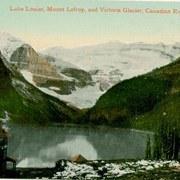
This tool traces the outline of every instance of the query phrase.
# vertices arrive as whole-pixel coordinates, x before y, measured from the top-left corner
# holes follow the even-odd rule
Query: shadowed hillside
[[[69,107],[63,102],[57,99],[43,93],[25,80],[22,75],[9,64],[0,53],[0,118],[8,120],[10,119],[16,122],[22,122],[26,123],[35,122],[43,124],[51,122],[72,122],[74,118],[77,114],[77,110],[73,109]]]
[[[128,127],[140,129],[144,129],[151,130],[156,128],[159,123],[163,119],[177,126],[180,126],[179,123],[180,113],[178,109],[180,109],[180,58],[174,62],[161,68],[156,69],[149,73],[123,81],[113,87],[103,95],[99,99],[93,108],[88,111],[85,118],[89,120],[90,123],[95,124],[102,124],[116,126]]]

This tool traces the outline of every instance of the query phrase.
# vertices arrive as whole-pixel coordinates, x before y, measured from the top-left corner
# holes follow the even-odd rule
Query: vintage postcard
[[[0,5],[0,178],[34,179],[38,178],[55,179],[131,179],[153,179],[156,175],[158,179],[178,179],[180,172],[180,89],[180,1],[155,0],[149,1],[93,0],[1,0]]]

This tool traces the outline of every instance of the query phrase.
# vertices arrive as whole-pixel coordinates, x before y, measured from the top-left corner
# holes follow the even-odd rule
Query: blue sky
[[[157,42],[171,43],[180,41],[180,14],[151,14],[145,13],[145,8],[156,9],[179,9],[180,12],[180,2],[137,2],[93,0],[1,0],[0,5],[0,10],[1,14],[0,18],[1,30],[16,36],[28,42],[36,49],[46,48],[44,47],[59,45],[57,46],[73,47],[85,44],[93,44],[111,41],[130,42],[137,42],[141,41],[150,43]],[[112,8],[119,8],[142,9],[144,13],[140,14],[130,13],[91,13],[55,12],[52,13],[48,12],[40,12],[36,13],[28,12],[12,12],[8,9],[18,7],[41,7],[46,10],[48,6],[69,8],[77,7],[81,7],[86,9],[99,7]]]

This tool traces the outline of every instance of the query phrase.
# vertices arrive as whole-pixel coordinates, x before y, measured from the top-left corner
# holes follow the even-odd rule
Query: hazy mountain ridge
[[[69,68],[79,69],[79,68],[71,63],[64,61],[60,59],[56,59],[56,58],[51,56],[40,54],[38,55],[43,56],[44,56],[44,57],[47,61],[48,62],[52,64],[53,66],[54,64],[54,68],[55,66],[57,70],[60,71],[64,69]]]
[[[134,72],[127,72],[130,71],[135,71],[135,69],[141,70],[140,73],[143,73],[151,70],[157,66],[164,65],[176,59],[180,52],[180,43],[175,43],[171,45],[167,45],[162,43],[153,44],[141,43],[134,43],[128,44],[116,42],[111,42],[107,43],[89,46],[85,46],[74,48],[69,49],[60,47],[54,47],[43,50],[41,53],[55,57],[65,61],[70,62],[87,71],[98,70],[101,74],[108,75],[113,78],[112,74],[109,74],[115,70],[115,69],[120,71],[123,76],[121,79],[125,79],[130,78],[134,75],[140,75],[138,74],[130,74]],[[159,62],[155,61],[159,57]],[[153,63],[147,62],[149,61],[153,61]],[[145,64],[142,67],[142,62]],[[151,58],[155,56],[156,59]],[[151,65],[149,67],[145,65]],[[96,76],[99,73],[97,72]]]
[[[0,48],[1,52],[6,59],[9,60],[11,56],[12,53],[19,47],[23,44],[24,44],[24,42],[18,38],[15,37],[7,33],[3,32],[0,31]]]

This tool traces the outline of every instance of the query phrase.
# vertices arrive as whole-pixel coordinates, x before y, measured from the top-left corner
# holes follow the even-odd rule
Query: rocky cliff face
[[[10,59],[11,64],[12,63],[21,70],[26,70],[32,73],[33,79],[33,81],[38,87],[51,88],[53,87],[55,92],[59,94],[71,94],[72,91],[75,91],[76,87],[84,87],[87,85],[92,85],[92,79],[90,74],[85,71],[79,69],[67,68],[61,68],[64,70],[59,71],[52,65],[48,62],[50,58],[49,56],[47,60],[46,57],[41,56],[38,54],[36,52],[30,45],[25,44],[15,50],[12,55]]]
[[[56,78],[61,78],[59,74],[57,73],[55,68],[50,65],[44,58],[38,55],[35,51],[30,45],[25,44],[15,50],[12,55],[10,59],[10,62],[14,63],[18,68],[23,69],[29,70],[31,73],[43,76],[46,76]]]
[[[67,76],[73,78],[74,78],[74,83],[75,81],[76,86],[81,88],[86,86],[89,85],[93,85],[92,79],[90,74],[89,73],[85,71],[80,69],[70,68],[66,68],[64,69],[60,72]]]

